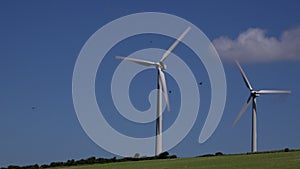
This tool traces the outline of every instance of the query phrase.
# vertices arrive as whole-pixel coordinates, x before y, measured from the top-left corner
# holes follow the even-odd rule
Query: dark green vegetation
[[[131,161],[110,163],[100,164],[95,164],[83,165],[67,167],[56,167],[52,169],[62,168],[69,169],[203,169],[266,169],[300,169],[300,151],[298,150],[296,151],[290,151],[286,152],[284,151],[280,151],[260,153],[249,154],[233,155],[223,155],[205,156],[193,158],[166,159],[145,160],[141,161]]]
[[[266,153],[256,154],[234,155],[229,155],[217,156],[205,157],[189,158],[173,159],[155,160],[147,161],[125,162],[120,163],[100,164],[81,166],[71,167],[67,169],[203,169],[265,169],[300,169],[300,151],[294,151],[292,152],[284,152]]]
[[[109,159],[105,158],[101,158],[91,157],[86,159],[74,160],[74,159],[66,161],[67,162],[52,162],[48,165],[49,164],[45,164],[40,166],[37,164],[33,165],[21,166],[11,165],[6,168],[0,168],[1,169],[38,169],[51,168],[64,167],[77,166],[91,164],[100,164],[113,163],[131,161],[142,161],[149,160],[168,159],[172,159],[177,158],[176,155],[169,155],[169,153],[167,152],[163,152],[157,156],[147,157],[139,157],[141,156],[137,153],[133,156],[135,157],[127,157],[118,159],[115,157]]]

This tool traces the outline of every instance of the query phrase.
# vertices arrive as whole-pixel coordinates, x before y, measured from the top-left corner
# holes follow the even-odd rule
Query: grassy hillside
[[[293,151],[291,152],[285,152],[265,153],[259,154],[237,155],[232,155],[218,156],[208,157],[186,158],[172,159],[160,160],[156,160],[129,162],[124,162],[103,164],[85,165],[82,166],[66,167],[63,168],[70,169],[203,169],[265,169],[300,169],[300,151]]]

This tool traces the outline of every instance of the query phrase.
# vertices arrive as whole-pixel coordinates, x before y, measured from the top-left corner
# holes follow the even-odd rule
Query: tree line
[[[49,164],[38,165],[38,164],[23,166],[11,165],[5,168],[0,168],[3,169],[39,169],[57,167],[63,167],[74,166],[90,164],[100,164],[117,162],[134,161],[146,160],[163,159],[177,158],[177,156],[175,155],[169,155],[169,153],[168,152],[164,152],[157,156],[147,157],[146,156],[142,157],[137,153],[133,156],[135,157],[128,157],[117,159],[116,157],[110,158],[101,158],[91,157],[84,159],[76,160],[72,159],[65,162],[52,162]]]
[[[100,164],[117,162],[134,161],[147,160],[164,159],[168,159],[177,158],[177,156],[175,155],[171,155],[170,156],[168,152],[164,152],[157,156],[148,157],[144,156],[140,157],[140,154],[136,153],[133,157],[128,157],[117,159],[116,157],[110,158],[101,158],[91,157],[84,159],[76,160],[72,159],[65,162],[52,162],[49,164],[38,165],[38,164],[23,166],[21,166],[11,165],[5,168],[0,168],[1,169],[39,169],[57,167],[63,167],[74,166],[90,164]],[[253,152],[247,153],[240,153],[240,155],[267,153],[285,152],[296,151],[300,151],[299,149],[293,149],[285,148],[281,150],[278,150],[266,151],[251,153]],[[206,154],[196,157],[209,157],[213,156],[232,155],[238,155],[236,154],[223,154],[222,152],[218,152],[214,154]]]

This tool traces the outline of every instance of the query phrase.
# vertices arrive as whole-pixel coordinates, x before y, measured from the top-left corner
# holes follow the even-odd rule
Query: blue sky
[[[209,101],[201,97],[201,105],[204,113],[197,117],[196,124],[186,138],[169,152],[182,157],[190,157],[220,151],[227,153],[249,152],[251,144],[251,114],[249,108],[234,129],[231,125],[248,96],[248,92],[236,67],[231,60],[239,59],[252,85],[258,89],[287,89],[292,90],[292,94],[287,96],[262,96],[258,98],[258,151],[281,149],[286,147],[300,149],[299,129],[300,107],[298,103],[300,96],[300,80],[297,74],[300,70],[300,52],[297,48],[300,43],[299,27],[300,23],[299,3],[295,1],[197,1],[150,1],[146,2],[134,1],[125,2],[109,1],[0,1],[0,75],[1,79],[0,88],[0,166],[50,163],[54,161],[65,161],[69,159],[78,159],[92,156],[103,157],[113,157],[114,155],[102,149],[87,136],[81,127],[74,110],[72,98],[72,76],[75,63],[79,53],[84,44],[93,33],[109,22],[122,16],[134,13],[151,11],[169,13],[184,18],[200,28],[215,45],[223,62],[227,80],[227,102],[221,123],[211,138],[203,144],[198,143],[198,137],[206,117],[205,111],[209,105]],[[146,97],[148,91],[156,85],[149,82],[142,76],[137,76],[132,86],[142,83],[148,90],[138,89],[141,94],[136,96],[132,93],[132,99],[140,109],[144,109],[148,106],[139,101],[139,97]],[[171,39],[153,36],[142,36],[136,40],[142,42],[151,40],[153,46],[172,43]],[[206,71],[200,68],[200,81],[204,83],[198,88],[205,96],[209,96],[209,83]],[[137,43],[137,48],[146,48],[147,44]],[[172,80],[167,78],[176,92],[176,86]],[[176,112],[170,118],[169,123],[176,117]],[[143,130],[137,130],[138,133],[144,134]],[[153,73],[150,69],[145,75]],[[111,62],[112,66],[118,62]],[[136,126],[129,126],[130,130]],[[100,92],[98,97],[103,97]],[[173,102],[179,101],[174,98]]]

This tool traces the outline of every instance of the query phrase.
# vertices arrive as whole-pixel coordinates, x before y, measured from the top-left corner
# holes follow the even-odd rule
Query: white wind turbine
[[[132,62],[145,66],[155,66],[158,72],[157,87],[157,104],[156,125],[156,134],[155,155],[158,156],[162,151],[162,90],[163,90],[166,103],[168,111],[170,111],[170,108],[168,96],[168,92],[165,77],[163,71],[166,70],[167,66],[163,63],[168,56],[170,55],[173,50],[179,43],[181,41],[191,28],[192,27],[188,27],[180,36],[169,48],[164,54],[159,62],[155,62],[138,59],[117,56],[116,59],[125,60],[131,62]]]
[[[232,126],[236,126],[235,125],[241,117],[250,103],[251,98],[252,100],[252,146],[251,148],[252,152],[256,152],[257,150],[257,131],[256,114],[257,116],[256,107],[256,98],[262,94],[290,94],[291,92],[292,91],[282,90],[259,90],[257,91],[253,89],[244,72],[239,63],[236,60],[236,63],[242,76],[245,83],[247,87],[250,91],[250,95],[247,100],[245,104],[243,106],[240,112],[236,118]]]

